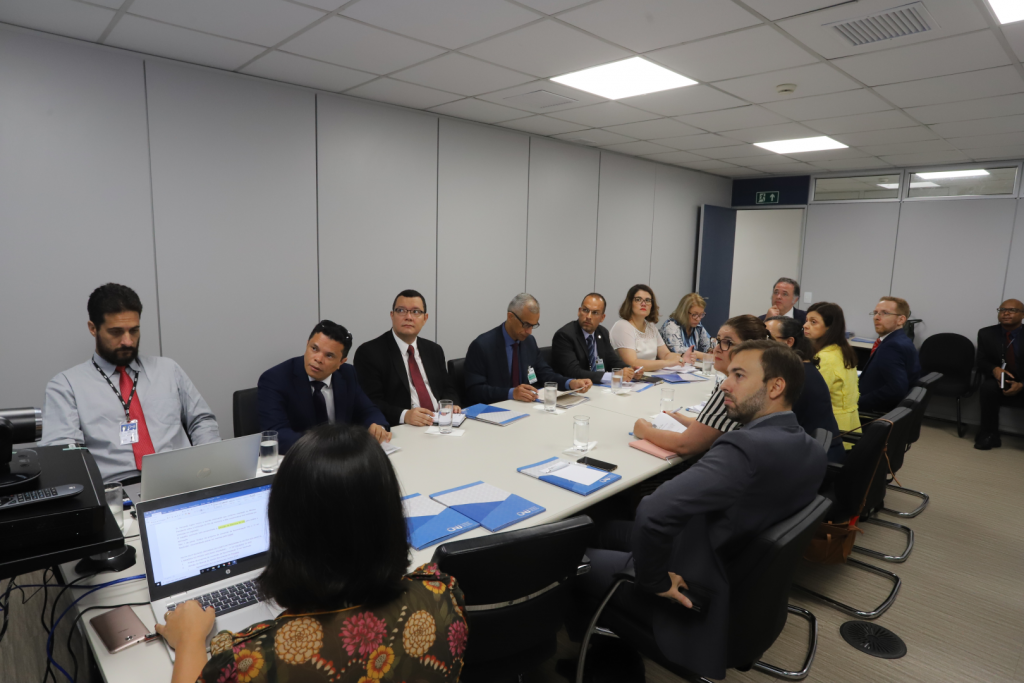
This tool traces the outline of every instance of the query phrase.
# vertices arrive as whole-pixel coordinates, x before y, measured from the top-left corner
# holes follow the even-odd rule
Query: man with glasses
[[[558,372],[569,377],[587,379],[596,384],[605,381],[610,382],[611,369],[623,368],[623,381],[631,381],[635,371],[623,362],[610,342],[608,330],[600,324],[605,319],[606,301],[601,294],[595,292],[587,295],[578,310],[578,319],[566,324],[555,333],[552,344],[552,367]]]
[[[391,424],[406,424],[423,427],[432,425],[441,400],[452,400],[455,413],[460,412],[457,391],[447,372],[445,356],[442,348],[432,341],[420,338],[419,334],[429,318],[424,296],[412,289],[400,292],[394,300],[391,313],[392,328],[380,336],[361,345],[358,350],[354,364],[362,388]]]
[[[802,325],[806,320],[806,311],[795,308],[800,296],[800,285],[796,280],[786,277],[780,277],[774,285],[771,302],[771,306],[766,314],[758,317],[762,321],[775,316],[782,316],[796,318]]]
[[[879,300],[871,314],[875,330],[878,335],[859,379],[860,398],[858,403],[859,411],[867,413],[884,413],[896,407],[916,383],[920,375],[920,366],[917,349],[902,329],[910,315],[910,305],[902,298],[885,296]]]
[[[540,307],[536,299],[527,292],[515,296],[508,306],[505,323],[478,336],[471,344],[467,353],[464,369],[467,400],[473,403],[492,403],[513,399],[525,402],[534,402],[538,396],[537,389],[549,382],[554,382],[563,390],[574,389],[585,393],[592,385],[591,379],[572,379],[556,373],[542,357],[532,333],[539,325]]]
[[[979,375],[983,378],[979,393],[981,413],[980,417],[981,423],[974,447],[980,451],[1002,446],[999,431],[999,408],[1004,405],[1024,406],[1021,392],[1024,388],[1019,371],[1018,359],[1022,352],[1021,331],[1024,318],[1024,303],[1015,299],[1008,299],[997,309],[999,324],[979,329],[977,348],[977,367]]]

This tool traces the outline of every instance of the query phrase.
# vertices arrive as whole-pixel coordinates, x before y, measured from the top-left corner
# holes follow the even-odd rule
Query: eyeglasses
[[[997,312],[1001,313],[1005,312],[1014,313],[1024,313],[1024,310],[1017,308],[1005,308],[999,307],[1001,308],[997,308]]]
[[[723,351],[728,351],[734,344],[733,340],[728,339],[724,339],[717,337],[713,340],[716,345],[721,347]]]
[[[510,311],[517,319],[521,323],[524,330],[530,330],[538,328],[540,325],[540,323],[534,324],[527,323],[522,320],[514,311]]]
[[[647,304],[651,304],[653,299],[649,298],[642,298],[638,296],[633,298],[633,303]]]
[[[591,314],[597,316],[602,314],[603,310],[593,309],[589,309],[585,307],[580,307],[579,311],[585,315],[589,315]]]
[[[897,313],[882,311],[872,311],[869,315],[873,317],[882,316],[880,317],[891,316],[897,316],[902,314]]]
[[[693,313],[689,314],[690,319],[701,320],[705,317],[706,313],[702,312],[703,313]]]
[[[415,318],[422,317],[425,313],[425,311],[418,309],[409,309],[402,307],[397,307],[393,309],[394,313],[400,316],[404,316],[407,314],[411,314]]]

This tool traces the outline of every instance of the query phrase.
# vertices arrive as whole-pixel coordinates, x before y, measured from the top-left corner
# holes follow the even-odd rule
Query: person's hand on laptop
[[[175,660],[171,683],[191,682],[198,679],[207,660],[206,653],[206,639],[213,627],[215,618],[215,609],[211,606],[204,610],[196,600],[188,600],[164,615],[165,624],[156,624],[156,632],[162,636],[169,646],[175,650]]]
[[[392,434],[383,427],[375,423],[370,425],[369,431],[373,437],[377,439],[378,443],[390,442]]]

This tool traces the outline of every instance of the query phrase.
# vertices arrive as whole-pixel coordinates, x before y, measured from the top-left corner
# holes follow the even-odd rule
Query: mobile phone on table
[[[598,460],[590,457],[583,457],[577,460],[577,463],[606,471],[611,472],[617,469],[617,465]]]
[[[110,653],[117,653],[139,642],[143,642],[149,632],[145,625],[130,606],[122,606],[94,618],[89,621]]]

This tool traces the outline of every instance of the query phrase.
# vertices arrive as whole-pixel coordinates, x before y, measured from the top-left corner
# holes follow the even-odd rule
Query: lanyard
[[[117,397],[121,404],[124,410],[126,421],[129,421],[130,406],[134,396],[137,385],[139,371],[135,369],[132,389],[126,402],[117,388],[115,388],[109,378],[96,363],[93,358],[92,362],[97,371],[101,374]]]

